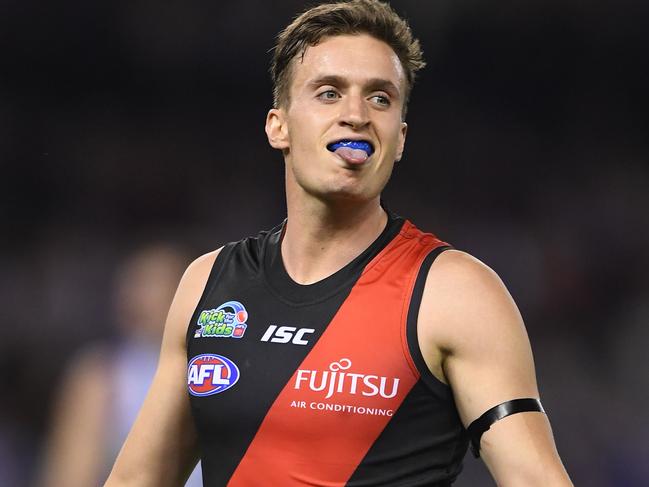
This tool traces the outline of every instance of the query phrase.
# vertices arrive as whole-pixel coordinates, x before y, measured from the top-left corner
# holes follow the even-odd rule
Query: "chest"
[[[228,272],[206,293],[194,315],[188,329],[188,389],[199,432],[207,431],[223,439],[238,437],[244,429],[252,434],[265,422],[282,433],[283,438],[298,437],[304,440],[305,424],[316,431],[319,418],[326,429],[330,421],[352,425],[361,433],[366,423],[380,417],[390,417],[416,379],[404,352],[404,301],[407,297],[405,277],[364,276],[325,299],[314,296],[310,303],[297,305],[281,298],[259,277],[228,276]]]

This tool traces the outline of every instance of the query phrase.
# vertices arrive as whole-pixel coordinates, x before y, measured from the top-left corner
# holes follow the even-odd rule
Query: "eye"
[[[317,97],[318,98],[325,101],[333,101],[339,98],[340,98],[340,96],[337,91],[329,89],[318,94]]]
[[[389,98],[385,95],[374,95],[369,99],[378,105],[386,107],[390,106],[391,102]]]

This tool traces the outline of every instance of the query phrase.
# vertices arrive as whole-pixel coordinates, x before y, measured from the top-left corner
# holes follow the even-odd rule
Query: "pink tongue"
[[[355,149],[348,147],[341,147],[335,150],[336,155],[337,154],[348,163],[359,164],[365,162],[368,158],[368,153],[361,149]]]

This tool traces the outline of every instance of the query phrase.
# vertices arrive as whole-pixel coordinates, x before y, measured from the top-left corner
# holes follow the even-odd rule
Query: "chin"
[[[372,191],[366,187],[361,187],[357,184],[350,184],[346,185],[339,185],[335,187],[325,188],[320,188],[312,193],[320,199],[324,201],[339,202],[355,202],[357,203],[371,201],[379,196],[380,192]]]
[[[308,175],[292,173],[287,180],[287,191],[290,186],[294,186],[309,195],[325,202],[329,201],[334,202],[365,202],[370,201],[378,197],[389,178],[380,181],[366,177],[362,177],[357,173],[343,173],[339,172],[336,174],[330,174],[324,177],[313,174]]]

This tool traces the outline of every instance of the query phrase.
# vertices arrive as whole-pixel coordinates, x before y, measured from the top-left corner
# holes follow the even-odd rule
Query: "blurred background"
[[[0,228],[0,486],[39,485],[52,469],[58,446],[72,440],[60,431],[70,402],[69,391],[84,384],[81,404],[105,404],[118,409],[117,368],[114,357],[145,338],[131,331],[141,323],[123,295],[139,296],[134,276],[125,294],[123,280],[148,255],[169,260],[178,271],[195,256],[279,223],[285,215],[282,158],[268,147],[262,125],[272,97],[267,65],[275,34],[308,4],[300,1],[177,2],[131,1],[0,2]],[[408,146],[383,197],[389,208],[491,265],[505,281],[525,317],[533,347],[542,398],[552,422],[559,451],[575,484],[595,487],[649,485],[649,370],[646,363],[649,326],[649,3],[630,0],[583,2],[578,0],[509,2],[395,0],[390,4],[409,21],[423,45],[428,64],[419,79],[410,102]],[[468,456],[458,487],[492,485],[481,462]],[[141,296],[142,301],[166,312],[172,290],[160,284],[157,296]],[[178,275],[169,273],[144,281],[176,283]],[[110,410],[94,415],[110,424]],[[104,464],[112,462],[111,454],[104,452]]]

